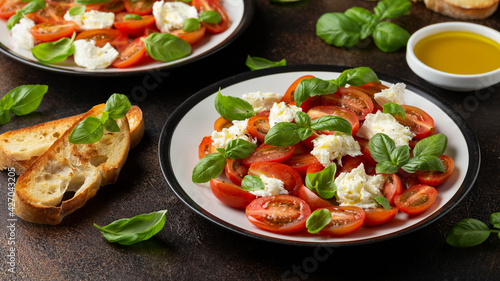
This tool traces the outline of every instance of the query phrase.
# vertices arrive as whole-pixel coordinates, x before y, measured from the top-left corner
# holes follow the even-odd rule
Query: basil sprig
[[[316,35],[329,44],[338,47],[353,47],[361,40],[366,38],[372,35],[374,42],[379,49],[385,52],[393,52],[406,45],[410,35],[405,29],[393,23],[383,20],[396,18],[403,15],[409,14],[411,9],[411,2],[408,0],[380,0],[372,13],[364,8],[356,7],[347,10],[343,13],[327,13],[323,15],[318,19],[316,27]]]
[[[11,30],[13,26],[19,22],[25,15],[36,12],[37,11],[46,7],[46,4],[44,0],[30,0],[24,2],[30,2],[27,4],[22,8],[17,10],[15,14],[9,18],[7,22],[7,26],[8,30]]]
[[[200,27],[200,23],[203,22],[211,24],[216,24],[222,21],[222,17],[221,16],[218,12],[214,11],[202,11],[199,16],[198,19],[193,18],[189,18],[183,22],[183,31],[186,32],[192,32],[196,30]]]
[[[284,66],[286,65],[286,61],[287,60],[283,59],[279,61],[271,61],[267,59],[259,57],[252,57],[248,54],[246,61],[246,65],[251,71],[268,68],[280,66]]]
[[[298,111],[295,116],[295,123],[287,122],[280,122],[273,126],[268,132],[265,137],[265,143],[270,145],[279,146],[287,146],[294,145],[306,139],[312,135],[314,130],[324,131],[326,130],[340,132],[350,135],[352,134],[352,128],[350,123],[342,117],[334,116],[323,116],[312,121],[306,113]]]
[[[246,175],[242,180],[241,184],[241,188],[246,191],[253,191],[264,190],[265,188],[265,186],[261,178],[257,176],[251,175]]]
[[[73,44],[76,34],[74,32],[71,38],[65,37],[53,42],[40,43],[30,50],[35,58],[42,62],[48,63],[61,62],[65,60],[74,53],[74,44]]]
[[[344,70],[337,79],[329,80],[324,80],[317,78],[311,78],[302,80],[297,87],[294,94],[294,99],[297,106],[299,106],[309,97],[318,96],[335,93],[339,87],[343,87],[348,84],[352,86],[360,86],[370,82],[380,82],[375,72],[368,67],[358,67],[355,68]]]
[[[10,113],[19,116],[25,115],[30,113],[38,108],[40,104],[42,99],[48,90],[48,85],[23,85],[15,88],[9,91],[0,101],[0,125],[5,124],[11,121],[11,117]]]
[[[123,118],[131,107],[130,100],[124,95],[114,93],[107,101],[104,110],[100,117],[91,116],[87,117],[74,128],[69,137],[69,142],[76,144],[90,144],[98,142],[102,137],[105,129],[111,132],[119,132],[120,130],[118,125],[115,120]]]
[[[141,38],[145,45],[147,52],[153,59],[161,61],[167,62],[179,59],[185,57],[191,53],[191,45],[184,40],[176,36],[169,33],[153,33],[145,38]]]
[[[318,209],[313,212],[308,218],[306,222],[306,227],[309,233],[313,234],[318,232],[320,231],[327,225],[332,221],[332,217],[331,212],[327,209]]]
[[[487,240],[491,233],[497,233],[500,239],[500,212],[497,212],[490,215],[490,222],[495,229],[491,229],[484,223],[478,220],[470,218],[462,220],[455,224],[452,228],[447,234],[446,241],[449,245],[457,247],[469,247],[481,244],[482,243]]]
[[[396,173],[400,168],[409,173],[413,173],[419,170],[432,170],[444,172],[445,168],[438,156],[442,155],[446,149],[448,141],[446,135],[440,133],[426,138],[419,141],[413,150],[413,157],[410,158],[409,146],[405,145],[396,148],[393,139],[382,133],[378,133],[369,140],[369,148],[372,158],[377,162],[376,169],[376,173]]]
[[[216,111],[225,119],[230,121],[237,120],[244,120],[251,117],[255,115],[255,112],[252,107],[250,103],[249,103],[243,99],[237,97],[227,96],[222,95],[219,88],[219,91],[216,97],[214,102]]]
[[[252,143],[242,139],[234,139],[227,144],[225,148],[219,148],[216,150],[220,153],[212,153],[207,155],[200,159],[198,163],[195,166],[192,173],[192,181],[195,183],[202,183],[210,181],[211,178],[216,178],[223,172],[225,163],[225,159],[243,159],[249,156],[254,151],[257,146],[255,143]]]
[[[126,218],[117,220],[108,225],[101,227],[94,223],[94,225],[109,242],[122,244],[123,245],[131,245],[149,239],[160,231],[164,227],[166,220],[166,215],[167,209],[155,212],[135,216],[131,218]]]
[[[305,180],[305,185],[311,190],[317,193],[320,198],[329,199],[336,195],[337,187],[335,183],[336,166],[333,162],[331,165],[319,172],[315,173],[307,173]]]

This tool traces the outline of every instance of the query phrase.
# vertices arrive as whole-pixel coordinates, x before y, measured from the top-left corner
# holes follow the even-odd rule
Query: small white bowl
[[[437,70],[428,66],[420,61],[414,54],[414,46],[422,39],[433,34],[448,31],[462,31],[475,33],[489,38],[500,43],[500,32],[488,27],[482,25],[464,22],[444,22],[430,25],[420,29],[412,34],[407,44],[406,60],[411,70],[416,74],[433,85],[449,90],[463,92],[477,90],[491,86],[500,82],[500,68],[489,72],[471,75],[453,74]]]

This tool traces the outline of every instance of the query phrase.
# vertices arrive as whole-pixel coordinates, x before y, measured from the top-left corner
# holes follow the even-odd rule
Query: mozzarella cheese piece
[[[379,133],[383,133],[390,137],[395,143],[395,146],[398,147],[404,145],[408,145],[410,140],[416,135],[411,132],[410,128],[406,126],[400,124],[391,114],[387,114],[380,111],[378,111],[374,114],[368,114],[365,119],[363,125],[359,129],[356,136],[366,139],[372,138],[375,134]]]
[[[30,29],[35,26],[35,22],[29,18],[23,17],[18,23],[13,26],[11,30],[12,34],[12,43],[14,48],[25,49],[29,50],[34,47],[35,43],[35,39],[30,32]]]
[[[374,98],[380,106],[382,106],[387,103],[390,102],[398,104],[404,104],[404,94],[406,85],[403,83],[399,83],[392,85],[390,88],[382,90],[381,92],[374,94]]]
[[[108,43],[101,48],[95,46],[95,40],[75,40],[74,43],[75,50],[74,51],[74,60],[77,65],[84,67],[90,70],[98,69],[102,69],[107,67],[119,56],[119,52],[115,49]]]
[[[243,94],[242,98],[249,103],[250,103],[255,112],[270,110],[275,102],[279,102],[283,96],[282,94],[277,94],[273,92],[263,92],[259,91],[257,92],[252,92]]]
[[[185,20],[189,18],[198,18],[198,13],[195,7],[181,2],[166,2],[162,1],[156,1],[153,5],[153,14],[155,18],[157,28],[162,32],[170,32],[182,28]]]
[[[78,25],[78,29],[81,30],[104,29],[108,29],[112,27],[114,22],[115,14],[111,12],[102,12],[94,10],[91,10],[75,16],[71,16],[68,11],[64,16],[65,20],[74,22]]]
[[[233,126],[227,128],[223,128],[221,132],[213,131],[212,135],[213,145],[217,148],[225,148],[228,143],[232,140],[237,139],[242,139],[251,142],[256,143],[256,139],[253,138],[247,129],[248,119],[242,121],[236,120],[232,121]]]
[[[337,195],[340,206],[357,206],[364,209],[371,208],[376,208],[379,204],[372,198],[383,195],[380,190],[381,190],[385,182],[385,178],[381,175],[370,176],[366,174],[363,163],[361,163],[358,167],[352,170],[348,173],[342,173],[334,180],[337,187]]]
[[[359,144],[351,135],[338,134],[330,135],[326,135],[322,134],[313,140],[314,148],[310,153],[316,157],[321,164],[325,167],[327,167],[332,164],[333,160],[337,160],[338,165],[342,165],[341,160],[342,156],[346,155],[355,156],[362,155]]]
[[[249,192],[259,197],[262,197],[275,195],[288,194],[288,192],[284,187],[284,182],[279,179],[268,177],[264,175],[261,175],[260,177],[264,185],[264,189],[262,190],[251,191]]]
[[[283,102],[279,102],[278,104],[276,101],[270,109],[269,124],[271,128],[278,123],[283,122],[292,122],[294,119],[296,112],[301,111],[303,110],[301,108],[294,105],[288,105],[287,103]]]

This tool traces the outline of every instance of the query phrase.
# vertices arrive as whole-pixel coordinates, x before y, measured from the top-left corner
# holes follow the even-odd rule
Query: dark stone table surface
[[[123,77],[92,77],[62,74],[36,68],[17,61],[5,55],[0,54],[0,97],[18,85],[39,83],[49,85],[49,91],[39,108],[29,116],[13,118],[12,122],[0,128],[0,133],[13,129],[80,113],[105,100],[113,93],[127,94],[143,110],[146,127],[145,135],[138,147],[131,151],[117,183],[102,189],[82,208],[66,218],[57,226],[39,225],[18,220],[15,224],[15,273],[9,273],[10,233],[8,218],[7,172],[0,172],[0,256],[0,279],[27,280],[443,280],[500,280],[500,241],[494,234],[483,244],[469,248],[455,248],[446,244],[445,236],[454,223],[464,218],[475,218],[487,223],[491,213],[500,211],[500,110],[500,85],[479,91],[463,93],[446,91],[433,86],[416,76],[407,65],[403,49],[393,53],[383,53],[368,39],[352,49],[330,47],[315,35],[316,20],[325,12],[341,12],[356,5],[372,10],[376,2],[349,0],[310,0],[291,5],[280,5],[267,0],[255,0],[253,18],[247,30],[230,45],[208,57],[169,71],[162,70]],[[194,212],[179,199],[168,186],[162,174],[158,160],[158,145],[161,129],[174,110],[187,98],[210,84],[233,75],[249,71],[245,64],[246,55],[262,57],[272,60],[286,59],[288,65],[323,64],[353,67],[368,66],[377,72],[410,81],[441,97],[459,112],[472,127],[481,147],[482,162],[478,177],[472,189],[456,207],[431,225],[401,237],[369,245],[323,249],[266,242],[234,233],[206,220]],[[165,227],[150,240],[131,246],[124,246],[108,243],[94,227],[93,223],[103,225],[117,219],[154,211],[168,208]],[[393,20],[411,33],[430,24],[454,20],[426,9],[423,2],[413,3],[410,15]],[[489,19],[472,21],[500,30],[500,12]]]

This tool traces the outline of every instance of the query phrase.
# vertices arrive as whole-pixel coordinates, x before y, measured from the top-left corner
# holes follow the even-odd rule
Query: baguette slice
[[[496,11],[498,6],[499,0],[424,0],[425,5],[429,9],[447,16],[459,19],[482,19],[486,18],[490,16]]]
[[[104,104],[93,107],[88,113],[84,114],[55,141],[17,180],[14,197],[15,206],[14,211],[16,215],[25,220],[37,223],[54,225],[60,223],[63,218],[84,205],[86,201],[93,197],[102,185],[114,183],[127,158],[130,145],[130,132],[127,117],[117,120],[121,132],[113,133],[105,131],[102,139],[95,144],[85,145],[81,144],[76,145],[69,142],[69,136],[74,127],[82,120],[88,116],[98,116],[104,111]],[[74,195],[67,200],[68,195]]]
[[[4,170],[10,167],[14,167],[16,174],[20,175],[70,127],[85,114],[78,115],[39,124],[29,127],[10,131],[0,135],[0,170]],[[145,128],[141,109],[137,106],[132,106],[127,115],[130,127],[131,148],[135,147],[143,137]]]

